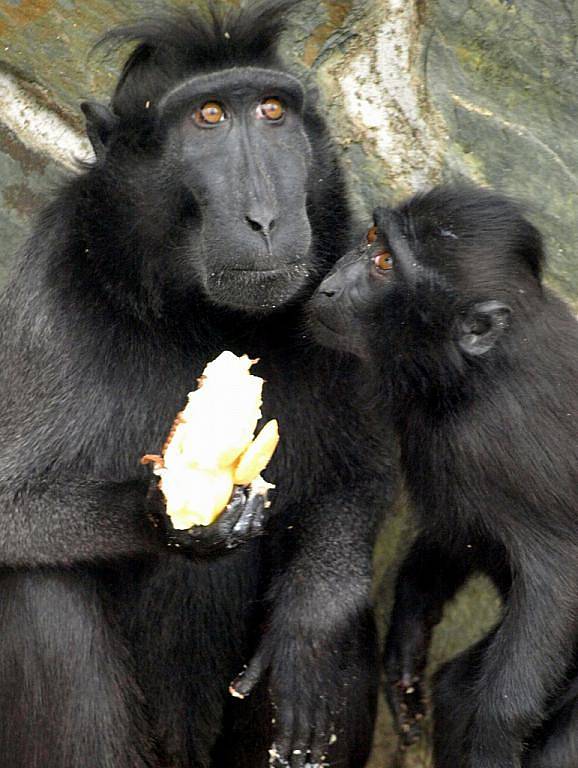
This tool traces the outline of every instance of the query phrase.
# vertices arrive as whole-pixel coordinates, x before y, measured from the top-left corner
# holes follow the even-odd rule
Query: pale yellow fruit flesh
[[[164,453],[165,467],[174,457],[176,461],[185,461],[188,466],[212,469],[229,467],[252,441],[255,428],[260,417],[261,395],[264,379],[250,374],[251,361],[247,356],[239,357],[230,352],[223,352],[217,359],[207,365],[200,380],[200,388],[188,394],[188,403],[180,414],[181,424],[177,426],[174,434]]]
[[[208,525],[213,522],[230,500],[233,490],[233,480],[231,471],[227,469],[212,472],[205,469],[189,469],[180,473],[165,472],[162,477],[161,488],[166,500],[166,512],[171,519],[172,524],[175,529],[188,529],[194,525]]]
[[[234,469],[233,480],[234,484],[239,485],[246,485],[251,483],[265,468],[268,464],[277,446],[279,439],[278,424],[276,420],[270,420],[261,430],[255,439],[247,448],[238,461]]]
[[[253,363],[246,355],[239,357],[227,351],[206,366],[197,390],[189,393],[187,404],[176,419],[164,449],[162,463],[155,464],[155,474],[161,479],[159,484],[166,501],[166,510],[175,529],[187,529],[194,525],[208,525],[216,519],[230,500],[234,485],[248,485],[257,478],[269,462],[278,442],[278,426],[276,420],[268,421],[254,441],[254,432],[261,413],[263,379],[250,374],[250,368]]]

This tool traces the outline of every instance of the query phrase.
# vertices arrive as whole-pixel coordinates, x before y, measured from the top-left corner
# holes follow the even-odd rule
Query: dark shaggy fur
[[[440,620],[444,605],[476,570],[488,574],[503,597],[504,609],[500,622],[488,636],[439,671],[434,690],[436,767],[446,768],[571,768],[578,765],[578,702],[576,696],[578,621],[578,448],[576,424],[578,401],[578,324],[567,306],[541,284],[543,253],[541,237],[513,202],[481,189],[443,187],[418,196],[395,209],[377,209],[378,242],[346,257],[320,286],[314,305],[322,318],[357,331],[362,353],[371,357],[393,412],[400,441],[402,466],[422,529],[401,570],[385,656],[389,699],[404,740],[409,744],[416,736],[423,707],[421,686],[433,627]],[[394,262],[383,270],[373,259],[385,248]]]
[[[110,110],[86,108],[98,161],[65,184],[39,219],[0,302],[0,477],[1,525],[0,762],[8,768],[256,767],[269,764],[268,750],[275,743],[281,765],[302,766],[306,760],[360,768],[368,753],[374,716],[376,672],[373,620],[369,600],[372,550],[380,513],[392,481],[381,460],[389,448],[373,437],[367,414],[355,406],[358,369],[350,360],[308,347],[301,332],[301,305],[333,261],[345,250],[350,222],[343,180],[324,125],[308,93],[302,121],[291,117],[309,141],[307,208],[312,244],[303,253],[302,286],[288,301],[250,313],[215,303],[195,276],[212,253],[223,261],[223,275],[238,253],[226,248],[227,226],[208,247],[195,245],[209,224],[200,201],[184,191],[178,128],[159,129],[159,99],[183,80],[220,69],[250,85],[252,66],[281,72],[275,45],[291,2],[267,2],[222,19],[217,15],[207,21],[192,11],[175,12],[111,33],[108,39],[140,41],[125,67]],[[263,537],[215,562],[171,552],[144,512],[148,475],[138,462],[144,452],[159,451],[173,418],[203,366],[225,348],[262,360],[254,371],[266,379],[264,417],[279,419],[282,441],[266,476],[278,487],[267,532]],[[232,700],[226,688],[258,649],[263,683],[248,701]],[[233,293],[241,297],[256,281],[239,272]]]

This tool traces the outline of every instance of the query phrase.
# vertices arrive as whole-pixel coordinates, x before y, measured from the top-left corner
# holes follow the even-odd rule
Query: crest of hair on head
[[[287,23],[287,14],[303,0],[262,0],[236,8],[220,3],[209,3],[205,10],[181,7],[160,10],[140,20],[112,29],[97,42],[95,48],[113,49],[127,43],[138,43],[125,62],[112,102],[113,109],[120,116],[134,111],[134,107],[155,100],[176,81],[197,74],[238,66],[274,67],[279,65],[277,46],[279,38]]]

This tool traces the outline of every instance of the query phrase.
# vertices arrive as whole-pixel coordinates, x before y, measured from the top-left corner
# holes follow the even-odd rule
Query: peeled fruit
[[[277,420],[272,420],[266,423],[254,440],[254,432],[261,413],[263,379],[250,374],[250,368],[255,363],[246,356],[239,357],[226,350],[206,367],[199,381],[198,389],[189,393],[187,405],[176,417],[164,447],[162,456],[146,455],[141,461],[145,463],[152,462],[166,503],[166,511],[175,529],[187,529],[194,525],[208,525],[216,519],[230,500],[234,485],[248,485],[254,482],[261,488],[272,487],[259,477],[272,457],[279,439]]]
[[[218,470],[214,472],[204,469],[196,469],[192,468],[181,472],[160,469],[155,472],[161,477],[160,486],[166,501],[166,510],[175,529],[187,529],[194,525],[210,525],[227,504],[233,492],[233,485],[231,473],[224,470]]]
[[[237,461],[233,473],[233,482],[237,485],[246,485],[251,483],[265,468],[269,462],[275,450],[279,440],[278,423],[276,420],[269,420],[265,425]]]

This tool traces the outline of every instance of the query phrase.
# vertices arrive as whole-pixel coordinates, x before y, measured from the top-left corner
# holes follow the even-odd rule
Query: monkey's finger
[[[271,764],[277,766],[293,766],[291,760],[291,751],[293,748],[293,735],[295,718],[295,714],[293,708],[289,703],[285,702],[276,708],[275,721],[275,741],[274,745],[276,761]]]
[[[263,531],[263,526],[265,518],[265,496],[258,494],[249,494],[245,502],[241,513],[232,530],[233,538],[245,539],[260,535]]]
[[[304,768],[308,761],[312,730],[312,726],[314,719],[314,712],[300,709],[294,714],[293,734],[291,744],[291,748],[288,756],[291,768]]]
[[[242,516],[246,506],[247,498],[246,490],[240,486],[234,486],[233,492],[229,502],[221,514],[212,525],[217,528],[225,535],[229,535],[235,528]]]
[[[402,741],[405,746],[409,746],[418,741],[421,735],[421,722],[425,713],[425,704],[423,700],[423,694],[419,682],[416,678],[411,684],[398,690],[399,701],[398,699],[397,726]]]
[[[312,730],[310,746],[310,761],[313,766],[317,766],[326,763],[328,754],[330,747],[330,743],[336,741],[335,729],[331,724],[331,717],[328,706],[323,701],[323,706],[319,706],[315,719],[314,725]]]
[[[305,768],[306,762],[306,751],[297,741],[290,752],[289,759],[289,764],[291,768]]]
[[[269,751],[269,760],[268,765],[272,768],[289,768],[289,762],[283,758],[278,751],[276,743],[273,743]]]
[[[255,686],[262,678],[269,664],[268,654],[263,650],[258,650],[245,670],[238,675],[229,687],[229,693],[236,698],[244,698],[249,695]]]

